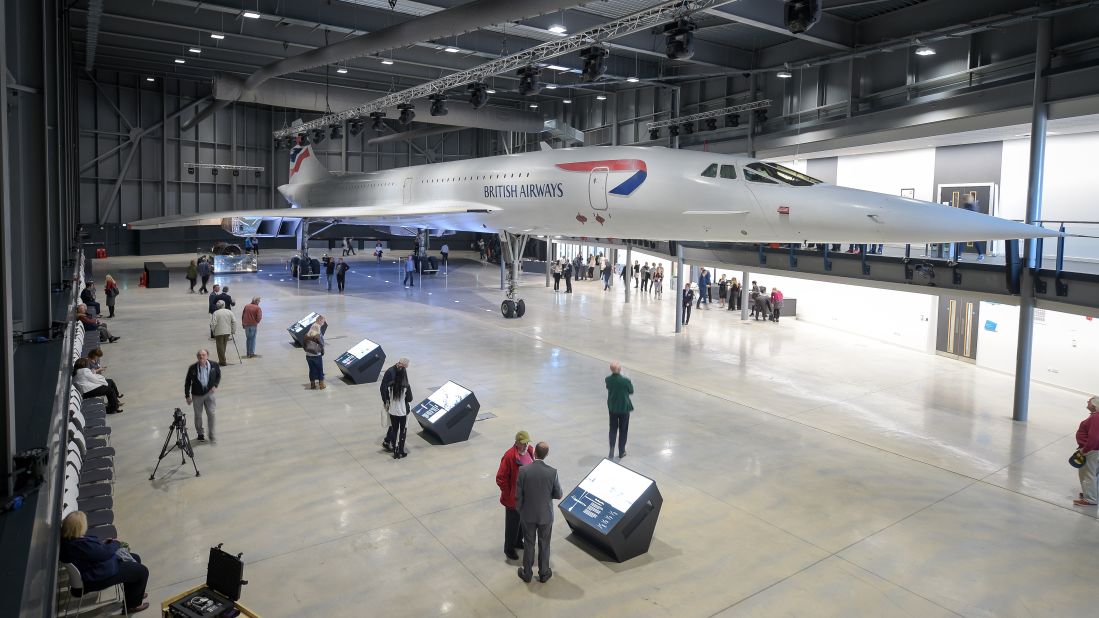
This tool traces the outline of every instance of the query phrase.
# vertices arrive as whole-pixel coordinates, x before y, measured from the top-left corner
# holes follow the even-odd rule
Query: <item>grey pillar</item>
[[[506,267],[506,255],[505,251],[506,245],[506,238],[502,233],[499,236],[501,242],[499,259],[500,259],[500,290],[506,290],[506,275],[505,271]]]
[[[749,300],[750,284],[748,280],[749,275],[749,271],[742,271],[741,276],[741,320],[747,320],[749,315],[748,300]]]
[[[683,324],[683,283],[684,279],[683,275],[684,267],[683,253],[682,246],[677,243],[677,262],[676,275],[674,278],[676,291],[675,295],[676,299],[676,304],[675,313],[676,317],[675,332],[680,334]]]
[[[755,146],[756,121],[754,111],[748,113],[747,151],[746,154],[749,157],[756,157]],[[752,73],[749,78],[749,84],[750,100],[753,101],[757,100],[757,77],[755,73]]]
[[[553,259],[554,245],[552,237],[547,236],[546,258],[545,267],[545,285],[547,288],[550,286],[551,274],[550,272]]]
[[[632,257],[632,245],[628,245],[626,252],[626,260],[624,272],[628,272],[628,277],[625,282],[625,303],[629,304],[630,298],[630,291],[632,287],[633,280]]]
[[[1041,216],[1046,129],[1048,108],[1046,102],[1047,81],[1045,75],[1050,63],[1051,18],[1043,18],[1038,21],[1037,28],[1029,169],[1026,217],[1026,223],[1035,223]],[[1025,240],[1023,259],[1025,266],[1021,282],[1019,324],[1014,390],[1013,421],[1026,421],[1028,416],[1033,330],[1034,300],[1033,277],[1037,254],[1037,239]],[[1050,2],[1043,2],[1042,6],[1047,9]]]
[[[0,113],[0,415],[2,419],[0,426],[0,473],[3,479],[0,483],[0,492],[5,497],[12,496],[12,456],[15,450],[13,345],[12,300],[13,285],[11,264],[13,256],[18,255],[13,250],[13,240],[10,201],[9,164],[9,130],[7,113]],[[2,68],[7,67],[7,44],[0,44],[0,110],[8,110],[8,72]],[[6,32],[6,8],[4,0],[0,0],[0,32]]]

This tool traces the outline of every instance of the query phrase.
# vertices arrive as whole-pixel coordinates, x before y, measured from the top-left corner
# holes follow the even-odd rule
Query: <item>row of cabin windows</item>
[[[454,182],[476,181],[487,180],[495,180],[511,178],[519,178],[530,177],[530,172],[525,173],[495,174],[486,175],[457,177],[447,178],[427,179],[421,180],[421,184],[445,183]]]

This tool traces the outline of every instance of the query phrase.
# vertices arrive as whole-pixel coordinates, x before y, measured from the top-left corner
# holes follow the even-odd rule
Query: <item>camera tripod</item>
[[[185,418],[177,407],[176,414],[158,458],[158,461],[148,480],[153,480],[161,462],[172,450],[179,449],[181,456],[181,465],[185,465],[188,455],[196,472],[196,477],[201,475],[196,463],[192,446],[187,431]],[[176,441],[169,447],[174,435]]]

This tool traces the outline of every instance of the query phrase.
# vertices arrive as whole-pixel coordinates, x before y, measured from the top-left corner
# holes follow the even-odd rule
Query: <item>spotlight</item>
[[[794,34],[799,34],[803,33],[815,25],[821,19],[822,5],[821,0],[785,0],[783,14],[784,24],[789,31]]]
[[[403,103],[396,106],[400,110],[399,121],[401,124],[406,126],[411,124],[415,117],[414,105],[410,103]]]
[[[195,171],[195,168],[192,166],[188,166],[187,169],[187,173],[190,175],[194,175]]]
[[[763,123],[767,121],[767,110],[764,108],[760,108],[754,110],[755,119],[757,123]]]
[[[670,137],[677,137],[680,131],[679,126],[675,125],[669,125],[668,129]]]
[[[695,127],[693,122],[682,123],[682,128],[684,133],[689,135],[694,133]]]
[[[212,176],[216,177],[217,176],[219,171],[218,168],[211,168],[211,170]]]
[[[334,140],[341,138],[341,126],[336,124],[332,124],[334,125],[330,125],[330,132],[329,137]]]
[[[257,178],[257,179],[261,177],[261,171],[259,170],[255,170],[254,173],[255,178]]]
[[[445,94],[441,93],[437,93],[430,96],[429,98],[431,102],[430,113],[431,116],[446,116],[448,113],[446,102],[447,98]]]
[[[233,169],[232,171],[232,175],[235,177],[239,177],[240,173],[240,170],[236,169]]]
[[[362,131],[363,127],[361,120],[356,118],[349,121],[348,128],[349,134],[353,137],[358,135]]]
[[[469,102],[474,109],[480,109],[488,103],[489,99],[488,87],[482,83],[472,83],[466,88],[469,93]]]
[[[705,124],[705,131],[713,131],[717,129],[717,118],[708,118],[704,120]]]
[[[595,46],[584,49],[579,53],[583,61],[582,78],[584,81],[591,82],[598,80],[607,70],[607,62],[608,50],[602,47]]]
[[[725,124],[727,128],[735,128],[739,126],[740,120],[740,115],[736,113],[726,115],[725,120]]]
[[[312,141],[313,144],[319,144],[325,140],[326,136],[325,132],[322,128],[318,128],[313,130]]]
[[[538,79],[541,73],[541,69],[535,66],[529,65],[518,70],[517,73],[520,78],[518,89],[520,95],[525,96],[538,95],[541,91],[544,85]]]
[[[688,18],[681,18],[664,26],[666,50],[666,55],[669,59],[678,60],[688,60],[694,55],[693,32],[698,26]]]
[[[385,117],[385,112],[373,112],[369,115],[372,119],[371,128],[374,132],[379,133],[383,132],[385,129],[385,125],[383,120]]]
[[[649,140],[656,140],[660,138],[660,132],[659,128],[654,128],[649,130]]]

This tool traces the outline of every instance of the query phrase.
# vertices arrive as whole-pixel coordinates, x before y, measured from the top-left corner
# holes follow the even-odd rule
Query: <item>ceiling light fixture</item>
[[[347,68],[342,66],[338,66],[336,70],[337,73],[341,74],[345,74],[349,73]]]
[[[225,38],[225,34],[215,33],[210,33],[210,38],[214,39],[221,40]]]
[[[596,100],[603,101],[604,101],[608,98],[605,95],[601,94],[600,94],[596,96]]]
[[[915,54],[919,56],[929,56],[937,54],[934,49],[930,47],[926,46],[920,46],[915,50]]]
[[[532,109],[536,109],[538,108],[538,104],[533,104],[535,103],[529,104],[529,106]]]
[[[254,19],[258,19],[261,17],[260,13],[253,11],[244,11],[242,15],[245,18]]]
[[[175,63],[180,64],[185,64],[186,61],[185,60],[180,58],[176,58],[174,61]]]
[[[569,67],[565,67],[560,65],[551,64],[546,66],[547,69],[562,72],[570,71]]]
[[[551,83],[547,83],[546,86],[546,88],[551,90],[556,89],[559,87],[555,84]]]
[[[562,100],[562,103],[567,105],[572,103],[572,100],[568,98]]]
[[[630,83],[637,83],[640,81],[639,78],[632,76],[628,77],[627,77],[626,81]]]
[[[564,26],[557,24],[549,26],[548,31],[555,34],[564,34],[568,31]]]
[[[394,61],[390,59],[382,59],[381,62],[384,65],[393,65]]]
[[[444,47],[444,51],[448,53],[456,53],[460,51],[460,49],[455,47],[449,46],[445,48]]]
[[[187,50],[191,53],[198,54],[199,54],[203,51],[199,48],[195,47],[192,47]]]
[[[776,75],[778,78],[783,79],[787,79],[792,78],[792,74],[791,72],[784,70],[780,70]]]

